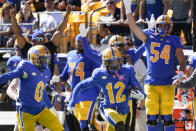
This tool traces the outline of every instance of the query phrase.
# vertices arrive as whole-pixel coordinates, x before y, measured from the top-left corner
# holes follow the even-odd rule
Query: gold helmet
[[[158,17],[156,21],[156,26],[155,27],[156,33],[160,34],[161,35],[166,35],[170,33],[171,33],[173,27],[173,23],[171,19],[168,15],[162,15]],[[168,25],[168,28],[166,29],[159,28],[158,25],[159,25],[162,24]]]
[[[122,63],[122,59],[123,61],[121,54],[119,50],[114,47],[108,47],[110,48],[106,48],[103,52],[102,57],[102,62],[104,67],[108,70],[113,70],[113,71],[117,70],[121,67]]]
[[[125,45],[123,40],[122,36],[118,35],[114,35],[109,39],[109,43],[108,44],[112,47],[116,45],[118,46],[119,45]]]
[[[39,68],[41,68],[47,66],[50,62],[50,53],[49,51],[45,46],[41,45],[38,45],[31,47],[28,52],[28,60],[33,63],[33,64]]]

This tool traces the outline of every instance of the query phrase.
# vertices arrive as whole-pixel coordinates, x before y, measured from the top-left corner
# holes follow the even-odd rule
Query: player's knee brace
[[[174,121],[173,120],[172,115],[163,115],[161,116],[162,120],[162,121],[164,125],[165,126],[170,126],[174,125]]]
[[[117,123],[116,122],[115,127],[116,131],[125,131],[125,126],[123,121],[121,121]]]
[[[156,126],[158,123],[158,115],[147,115],[147,125],[152,126]]]

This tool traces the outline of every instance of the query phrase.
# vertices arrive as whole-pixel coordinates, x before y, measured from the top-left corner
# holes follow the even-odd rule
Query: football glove
[[[146,95],[143,91],[137,90],[132,90],[130,94],[130,97],[136,99],[140,100],[145,99]]]
[[[155,17],[154,19],[154,14],[152,14],[151,17],[150,22],[146,17],[146,22],[148,26],[149,29],[154,29],[156,24]]]
[[[179,73],[172,78],[173,79],[175,80],[176,78],[180,83],[182,81],[184,73],[185,72],[181,71]]]
[[[128,14],[132,13],[131,8],[131,1],[129,0],[123,0],[124,6],[125,6],[126,14]]]
[[[52,84],[56,83],[60,82],[60,76],[54,75],[53,75],[52,79],[50,81],[50,85],[54,85]]]
[[[89,30],[89,27],[85,28],[85,23],[81,23],[83,24],[80,24],[79,29],[80,34],[82,37],[86,37]]]
[[[71,107],[69,106],[68,105],[67,110],[70,114],[74,115],[74,113],[75,107]]]

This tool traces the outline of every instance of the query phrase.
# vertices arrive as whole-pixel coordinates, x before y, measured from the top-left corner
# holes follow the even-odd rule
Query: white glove
[[[189,103],[188,98],[192,98],[191,97],[185,94],[181,94],[181,102],[185,105]]]
[[[55,115],[59,118],[58,112],[56,110],[54,106],[48,109],[53,112],[55,114],[57,114]]]
[[[86,37],[89,30],[89,27],[85,28],[85,23],[81,23],[83,24],[80,24],[79,29],[80,34],[82,37]]]
[[[67,111],[73,115],[74,115],[75,107],[72,107],[68,106],[67,109]]]
[[[50,85],[53,85],[55,83],[60,82],[60,76],[54,75],[53,75],[52,79],[50,81]]]
[[[179,73],[172,78],[172,79],[176,80],[175,79],[179,80],[179,82],[181,82],[183,77],[184,73],[185,72],[181,71]]]
[[[132,90],[130,94],[130,97],[136,99],[141,100],[145,98],[146,96],[146,94],[145,93],[138,90]]]
[[[125,6],[126,14],[128,14],[132,13],[131,8],[131,0],[123,0],[124,6]]]
[[[148,26],[149,29],[151,29],[155,28],[156,23],[155,18],[153,13],[151,16],[150,22],[146,17],[146,22]]]

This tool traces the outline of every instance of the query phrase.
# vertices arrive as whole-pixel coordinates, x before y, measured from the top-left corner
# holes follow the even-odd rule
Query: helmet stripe
[[[165,21],[165,17],[166,18],[164,14],[162,20],[163,21]]]
[[[116,42],[118,41],[118,36],[116,35],[115,34]]]
[[[112,47],[111,46],[112,56],[115,57],[114,51]]]
[[[48,49],[44,46],[43,46],[46,51],[47,54],[49,54]]]

